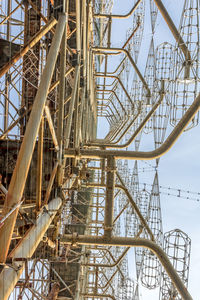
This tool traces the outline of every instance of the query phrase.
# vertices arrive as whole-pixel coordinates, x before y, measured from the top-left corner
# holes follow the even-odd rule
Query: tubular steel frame
[[[116,299],[113,286],[114,277],[127,278],[126,255],[130,247],[141,247],[149,250],[155,254],[183,299],[193,299],[164,251],[156,242],[148,221],[141,212],[140,208],[130,192],[127,184],[118,171],[117,160],[150,160],[159,158],[170,149],[200,109],[200,93],[196,98],[167,138],[159,147],[152,151],[109,150],[105,148],[126,148],[135,140],[162,103],[167,92],[162,81],[158,100],[151,107],[150,111],[140,121],[142,101],[154,98],[146,80],[126,47],[133,37],[140,24],[139,22],[122,48],[111,48],[112,20],[129,18],[137,9],[143,0],[136,1],[129,13],[122,15],[104,13],[103,9],[98,13],[93,13],[92,0],[75,0],[73,6],[70,0],[60,1],[61,9],[57,16],[55,0],[48,4],[49,15],[45,16],[35,0],[25,3],[17,3],[13,10],[8,1],[7,16],[3,16],[0,25],[7,26],[7,40],[11,41],[10,28],[13,17],[18,9],[23,9],[24,19],[24,36],[26,31],[28,13],[38,17],[43,25],[31,39],[11,55],[0,70],[0,76],[4,83],[4,124],[0,141],[11,143],[13,133],[20,149],[7,191],[2,182],[0,188],[2,192],[1,198],[4,202],[0,222],[0,262],[3,268],[0,274],[0,298],[4,300],[8,299],[14,288],[20,287],[19,299],[27,287],[35,299],[57,297],[63,290],[68,292],[71,298],[64,299],[95,298],[105,298]],[[49,287],[48,294],[43,295],[29,284],[38,258],[33,262],[32,267],[28,269],[28,263],[42,242],[54,253],[50,259],[50,270],[45,265],[45,258],[41,259],[44,268],[52,271],[58,280],[51,274],[47,281]],[[35,47],[39,47],[40,75],[38,87],[33,86],[36,90],[33,103],[17,107],[9,98],[8,85],[10,84],[19,97],[23,98],[24,81],[31,85],[31,69],[25,70],[24,64],[29,54],[37,56]],[[135,237],[117,236],[117,223],[129,204],[122,205],[120,212],[116,215],[115,199],[121,199],[121,191],[125,194],[133,210],[141,225]],[[185,58],[185,81],[189,78],[191,63],[191,55],[184,41],[168,13],[161,0],[154,1],[165,20]],[[141,82],[144,96],[138,105],[123,83],[121,76],[128,61]],[[52,265],[57,262],[61,263],[70,269],[70,265],[77,262],[83,269],[79,270],[75,283],[69,284]],[[26,202],[26,192],[31,164],[34,164],[35,148],[37,152],[36,181],[36,197],[30,204]],[[97,29],[101,27],[105,18],[109,22],[103,32],[107,38],[107,46],[93,46],[93,22],[99,21]],[[110,124],[110,131],[103,140],[96,139],[98,105],[100,109],[100,116],[104,113]],[[122,53],[126,55],[114,72],[109,72],[109,55],[118,55]],[[50,152],[50,172],[45,174],[45,152]],[[134,113],[130,116],[127,103],[119,95],[120,88],[126,96]],[[20,237],[20,223],[22,219],[30,226]],[[126,135],[135,125],[136,121],[140,122],[127,141],[120,143]],[[15,134],[17,124],[20,128],[25,121],[25,133]],[[22,89],[17,90],[15,79],[22,77]],[[104,72],[101,72],[101,59],[97,60],[100,55],[104,56]],[[114,95],[117,102],[111,97],[105,98],[106,91]],[[66,233],[67,229],[74,226],[85,233],[81,234],[72,228]],[[81,295],[77,294],[76,284],[81,286]],[[102,88],[98,82],[98,78],[104,78]],[[114,78],[113,82],[107,86],[107,78]],[[48,177],[48,183],[44,189],[44,176]],[[21,283],[20,278],[25,272],[25,281]],[[139,237],[143,232],[150,239]],[[35,207],[34,214],[27,209]],[[10,105],[16,112],[15,116],[11,111]],[[59,227],[59,222],[64,229],[64,234]],[[89,167],[93,162],[98,167]],[[102,98],[95,97],[102,92]],[[10,52],[14,45],[10,43]],[[104,106],[103,101],[110,102]],[[21,37],[21,32],[15,38]],[[84,269],[87,274],[82,275]],[[50,231],[54,228],[52,236]],[[34,279],[39,282],[39,277]],[[98,100],[103,102],[98,104]]]

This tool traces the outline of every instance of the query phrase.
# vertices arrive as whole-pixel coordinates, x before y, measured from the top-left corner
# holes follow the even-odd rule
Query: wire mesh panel
[[[150,200],[150,194],[144,189],[138,193],[138,197],[137,200],[138,206],[140,209],[140,211],[145,219],[147,219],[148,215],[148,211]],[[136,249],[135,247],[135,256],[136,268],[136,272],[137,280],[139,280],[142,270],[143,266],[144,252],[145,251],[144,248],[137,247]],[[142,229],[139,224],[139,222],[136,218],[136,227],[138,231]],[[142,234],[141,232],[140,237],[147,237],[146,233],[145,232],[143,228]]]
[[[182,231],[177,229],[164,233],[164,242],[163,244],[164,250],[168,256],[172,264],[176,270],[187,288],[188,283],[189,269],[190,258],[191,248],[191,241],[187,234]],[[160,291],[160,300],[170,300],[172,299],[177,300],[181,300],[182,298],[178,293],[178,292],[172,283],[165,271],[162,271],[162,277]]]
[[[174,74],[174,78],[175,82],[173,91],[174,95],[172,99],[171,106],[170,122],[174,127],[184,114],[188,108],[192,103],[198,94],[199,90],[199,57],[200,53],[199,42],[199,7],[200,5],[198,0],[185,0],[184,6],[181,19],[179,31],[184,40],[187,47],[188,51],[187,57],[184,56],[180,47],[176,47],[174,62],[175,62]],[[198,114],[192,119],[192,120],[187,129],[192,128],[198,124],[199,120]]]
[[[139,18],[140,24],[139,29],[137,30],[132,39],[133,50],[135,62],[137,63],[139,53],[141,45],[142,38],[144,27],[145,6],[145,2],[146,1],[142,0],[139,5],[136,11],[134,12],[133,17],[133,27],[134,29],[137,25],[137,23]]]
[[[126,236],[135,236],[136,233],[137,235],[138,227],[138,221],[133,209],[131,205],[129,204],[126,210],[126,221],[125,219],[126,225]],[[138,169],[137,160],[134,165],[133,172],[131,176],[130,187],[130,189],[129,190],[135,202],[138,203],[139,182],[138,173]]]
[[[150,8],[151,20],[152,32],[154,33],[156,21],[157,19],[158,9],[154,1],[155,0],[150,0]]]
[[[157,172],[156,172],[153,183],[150,202],[148,212],[148,223],[151,230],[154,235],[155,240],[158,245],[162,246],[162,239],[163,235],[162,226],[161,209],[160,204],[160,200],[159,185],[158,176]],[[160,263],[156,256],[151,252],[148,250],[144,250],[143,258],[143,262],[141,274],[141,279],[142,285],[150,289],[154,289],[160,285],[161,267]]]
[[[155,58],[154,47],[154,43],[153,36],[151,41],[146,65],[144,79],[145,77],[146,83],[147,83],[152,95],[151,99],[150,101],[150,97],[146,95],[148,93],[147,92],[144,88],[143,91],[143,111],[144,117],[146,116],[151,109],[152,107],[153,101],[154,101],[153,94],[155,82]],[[143,130],[143,132],[147,134],[151,132],[153,129],[153,120],[151,117],[150,119],[146,124]]]
[[[167,42],[161,44],[156,48],[155,57],[156,57],[155,62],[155,72],[156,86],[156,90],[159,91],[163,88],[166,94],[167,95],[165,96],[170,98],[170,94],[171,92],[169,88],[170,85],[173,81],[174,59],[173,61],[174,55],[174,53],[175,49],[173,45]]]

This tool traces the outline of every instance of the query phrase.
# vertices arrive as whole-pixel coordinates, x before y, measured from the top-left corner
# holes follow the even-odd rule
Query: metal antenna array
[[[44,299],[49,300],[104,300],[139,300],[143,291],[160,289],[160,300],[173,299],[192,300],[188,287],[191,240],[187,235],[178,229],[163,233],[164,220],[161,213],[162,193],[198,200],[199,194],[160,186],[159,181],[160,159],[171,148],[182,133],[198,125],[199,120],[198,111],[200,107],[199,82],[199,0],[181,0],[179,4],[183,9],[178,30],[167,10],[167,0],[129,0],[130,10],[122,14],[119,2],[103,0],[1,0],[0,5],[0,207],[0,300]],[[160,33],[160,22],[170,29],[171,39]],[[125,18],[128,24],[122,38],[120,29],[124,29]],[[114,37],[118,30],[120,36],[117,42]]]

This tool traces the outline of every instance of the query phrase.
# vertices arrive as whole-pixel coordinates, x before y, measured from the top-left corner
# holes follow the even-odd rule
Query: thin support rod
[[[133,109],[134,108],[134,104],[131,98],[123,84],[120,78],[116,76],[112,75],[104,75],[96,73],[95,76],[97,77],[112,78],[113,78],[118,81],[123,90],[127,97],[129,101],[132,105]],[[105,90],[104,88],[103,90]]]
[[[78,86],[78,82],[80,69],[80,65],[77,65],[75,69],[75,76],[74,85],[71,98],[69,107],[69,111],[68,115],[67,122],[64,134],[64,142],[66,147],[70,146],[69,145],[70,137],[72,122],[73,113],[75,104],[76,97]]]
[[[60,81],[61,80],[58,80],[54,82],[50,87],[49,92],[51,92],[59,85]],[[74,72],[74,67],[71,67],[66,71],[65,76],[66,78],[73,70]]]
[[[61,44],[60,59],[60,82],[59,89],[58,110],[58,117],[57,136],[59,149],[58,156],[58,160],[60,165],[62,164],[63,136],[63,130],[64,110],[65,90],[65,83],[66,63],[66,57],[67,37],[68,16],[68,13],[67,16],[66,24]],[[68,5],[69,1],[64,1],[63,4],[63,9],[66,14],[68,11]],[[59,177],[59,171],[58,173],[58,182],[60,186]]]
[[[126,195],[131,205],[138,217],[142,225],[146,230],[148,232],[151,239],[152,241],[156,240],[154,238],[154,236],[147,222],[143,216],[142,215],[137,205],[133,199],[131,195],[125,185],[122,178],[120,176],[118,172],[116,172],[118,178],[121,184],[115,184],[115,188],[117,189],[121,189]],[[106,185],[99,184],[95,183],[93,183],[87,184],[87,187],[94,187],[98,188],[102,187],[106,187]]]
[[[127,115],[126,111],[124,107],[117,94],[114,90],[110,90],[104,89],[106,90],[102,89],[99,89],[95,92],[108,92],[114,94],[114,95],[118,101],[120,105],[120,106],[126,115]],[[100,100],[105,100],[103,99],[97,99]],[[107,100],[109,101],[109,99],[104,99]]]
[[[130,248],[128,246],[125,250],[115,262],[111,264],[103,264],[97,263],[99,264],[92,263],[80,264],[83,266],[93,267],[104,268],[109,267],[107,268],[112,268],[118,266],[118,265],[122,260],[125,256]]]
[[[109,294],[98,294],[94,293],[96,294],[80,294],[85,298],[104,298],[104,299],[108,298],[114,300],[115,300],[117,299],[113,296]]]
[[[59,150],[59,146],[56,134],[54,127],[54,124],[52,119],[51,116],[50,110],[48,106],[46,105],[45,104],[45,109],[44,107],[46,117],[48,122],[49,127],[52,138],[55,148],[56,152],[57,151]]]

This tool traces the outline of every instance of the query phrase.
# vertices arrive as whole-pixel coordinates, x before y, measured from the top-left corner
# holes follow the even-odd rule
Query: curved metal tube
[[[119,54],[123,52],[129,59],[138,76],[143,84],[145,89],[146,89],[147,93],[147,97],[149,97],[151,96],[151,92],[148,86],[148,85],[145,80],[141,73],[136,64],[132,58],[128,50],[121,48],[109,48],[99,47],[95,47],[94,46],[93,51],[103,51],[108,52],[117,51],[118,53]],[[108,76],[110,76],[109,74]],[[116,54],[117,56],[117,53]]]
[[[96,91],[97,93],[102,92],[108,92],[114,94],[114,95],[118,101],[120,105],[120,106],[126,115],[127,115],[126,111],[117,94],[114,90],[101,89],[97,89]],[[111,99],[107,98],[109,99],[105,99],[106,100],[110,101],[109,100]],[[102,99],[97,99],[101,101],[102,100],[104,100]]]
[[[65,156],[68,157],[72,157],[97,158],[105,158],[110,155],[115,157],[116,159],[120,159],[143,160],[150,160],[158,158],[162,156],[169,151],[184,130],[193,118],[200,108],[200,93],[193,103],[186,112],[185,114],[162,145],[158,148],[152,151],[148,151],[146,152],[142,151],[138,151],[110,150],[101,150],[85,149],[81,149],[78,153],[76,149],[66,149]]]
[[[126,237],[111,237],[110,239],[106,239],[100,236],[93,236],[81,235],[77,236],[69,235],[63,235],[62,242],[66,244],[71,244],[94,245],[106,245],[111,246],[138,247],[142,247],[146,248],[150,250],[157,256],[174,285],[177,289],[184,300],[191,300],[193,299],[182,281],[177,273],[163,249],[154,242],[146,239]]]
[[[121,19],[125,19],[132,15],[132,14],[137,8],[142,0],[138,0],[133,7],[127,14],[123,15],[119,15],[115,14],[117,15],[103,14],[94,14],[94,17],[97,18],[114,18]]]
[[[106,144],[102,142],[103,143],[91,143],[86,146],[89,146],[98,147],[103,145],[104,147],[111,148],[125,148],[129,146],[134,140],[137,136],[142,130],[146,124],[155,112],[156,110],[163,100],[164,96],[164,93],[162,93],[158,101],[156,102],[151,110],[147,115],[140,125],[133,134],[128,141],[124,144],[120,145],[116,145],[121,139],[124,135],[130,128],[134,122],[138,115],[134,119],[129,125],[127,128],[119,138],[117,141],[112,143]]]
[[[130,96],[124,86],[121,80],[117,76],[111,75],[93,74],[97,77],[102,77],[109,78],[113,78],[118,81],[126,95],[133,107],[134,109],[134,104]]]

